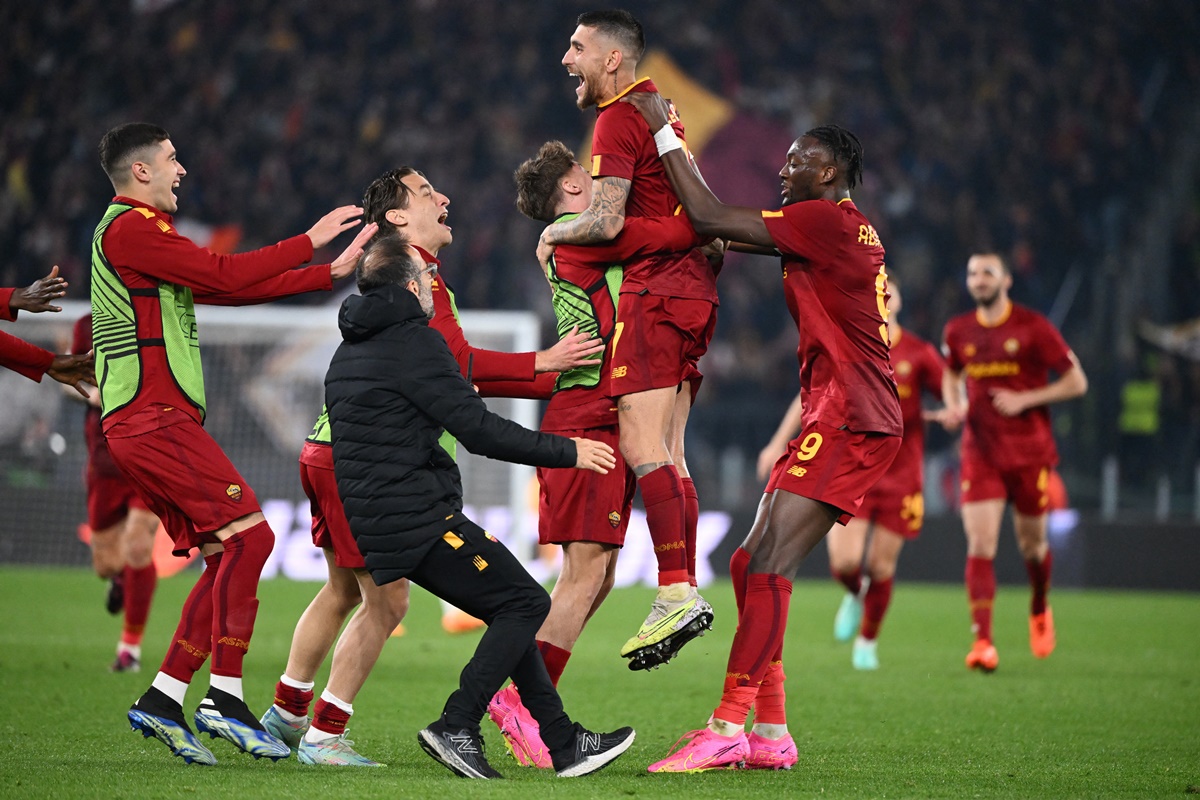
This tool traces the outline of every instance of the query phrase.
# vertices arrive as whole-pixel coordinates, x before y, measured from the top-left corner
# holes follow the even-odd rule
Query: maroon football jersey
[[[1051,370],[1061,375],[1072,367],[1071,352],[1058,331],[1045,317],[1029,308],[1011,302],[1007,312],[995,326],[984,325],[977,312],[968,312],[952,318],[945,327],[943,349],[949,368],[965,375],[969,407],[962,439],[962,459],[980,459],[1000,469],[1038,464],[1053,465],[1057,463],[1057,452],[1051,429],[1049,409],[1045,406],[1032,408],[1015,417],[1005,417],[996,410],[991,399],[991,392],[998,388],[1020,391],[1046,386]]]
[[[890,359],[897,387],[903,423],[903,438],[901,447],[887,473],[871,491],[887,490],[907,494],[921,492],[923,485],[923,472],[925,424],[922,418],[922,394],[927,393],[941,399],[941,385],[944,363],[936,348],[910,331],[902,328],[891,342]]]
[[[639,111],[630,104],[620,102],[620,98],[632,92],[653,92],[658,90],[649,79],[641,79],[612,100],[598,106],[592,146],[592,174],[594,178],[614,177],[632,181],[625,207],[626,217],[666,217],[680,212],[679,201],[671,186],[657,152],[653,137]],[[656,295],[717,301],[714,273],[707,260],[695,247],[682,251],[634,258],[625,264],[622,292],[646,292]],[[673,112],[671,125],[680,140],[684,139],[683,125]]]
[[[886,319],[886,274],[884,270],[884,250],[873,227],[848,198],[836,203],[825,200],[797,202],[777,211],[762,211],[766,226],[781,254],[786,304],[798,326],[800,341],[798,352],[804,427],[815,420],[854,431],[902,435],[903,429],[896,386],[889,361]]]

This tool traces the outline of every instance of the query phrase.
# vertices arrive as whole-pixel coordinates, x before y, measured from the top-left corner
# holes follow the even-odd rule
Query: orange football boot
[[[998,667],[999,659],[997,650],[989,640],[976,640],[971,651],[965,659],[966,666],[970,669],[975,669],[987,673],[991,673]]]
[[[1037,658],[1046,658],[1054,651],[1056,644],[1055,628],[1051,609],[1048,605],[1042,614],[1030,615],[1030,645],[1033,655]]]

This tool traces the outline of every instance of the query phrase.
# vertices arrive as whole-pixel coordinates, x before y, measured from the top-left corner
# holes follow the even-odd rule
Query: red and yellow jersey
[[[921,493],[923,486],[923,472],[925,425],[922,415],[922,398],[925,393],[941,399],[944,363],[936,347],[902,327],[891,340],[890,359],[897,387],[903,424],[903,438],[901,447],[888,471],[872,490],[872,494],[878,491],[899,491],[903,494]]]
[[[901,436],[903,428],[896,386],[890,365],[886,316],[886,278],[883,248],[874,229],[848,198],[836,203],[825,200],[797,202],[777,211],[762,211],[766,226],[781,254],[786,304],[799,329],[800,382],[804,428],[818,420],[833,427]]]
[[[968,312],[951,319],[944,328],[943,351],[950,369],[965,376],[969,406],[962,439],[962,457],[984,460],[1000,469],[1036,464],[1053,465],[1057,463],[1057,452],[1051,429],[1049,409],[1045,405],[1029,409],[1015,417],[1005,417],[995,409],[990,395],[997,389],[1021,391],[1047,386],[1051,370],[1061,375],[1073,367],[1070,350],[1056,328],[1042,315],[1024,306],[1010,302],[1008,310],[997,324],[985,325],[977,312]]]
[[[657,152],[653,137],[640,113],[631,104],[620,102],[621,97],[634,92],[656,92],[656,87],[647,77],[636,82],[615,98],[599,106],[593,137],[591,174],[595,178],[613,177],[632,181],[624,209],[626,218],[649,217],[665,217],[682,213],[679,201],[671,186]],[[635,256],[624,264],[623,292],[645,292],[657,295],[717,301],[715,275],[706,258],[696,248],[688,248],[677,252]],[[677,115],[672,113],[671,124],[678,138],[684,141],[684,128]]]

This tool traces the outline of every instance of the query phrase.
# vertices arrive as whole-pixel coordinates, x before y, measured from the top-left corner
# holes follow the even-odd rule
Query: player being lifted
[[[618,300],[616,329],[611,346],[611,390],[617,401],[621,452],[637,478],[658,563],[659,591],[648,618],[619,651],[640,669],[669,661],[684,643],[712,627],[712,608],[695,589],[695,556],[699,501],[684,458],[684,433],[689,412],[702,378],[697,366],[715,327],[717,297],[714,271],[703,254],[695,247],[674,252],[635,257],[626,262]],[[579,82],[576,92],[578,108],[597,107],[592,149],[591,175],[596,179],[591,205],[574,219],[554,223],[543,230],[538,249],[539,260],[545,265],[554,246],[561,244],[597,244],[611,241],[621,232],[627,218],[671,216],[679,205],[658,160],[651,137],[634,109],[618,101],[623,97],[656,90],[651,80],[635,76],[646,43],[640,23],[628,12],[613,10],[581,14],[562,63]],[[683,137],[683,125],[673,116],[676,135]]]

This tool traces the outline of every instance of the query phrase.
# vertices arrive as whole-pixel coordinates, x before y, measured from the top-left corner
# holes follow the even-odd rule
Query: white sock
[[[210,682],[211,687],[227,693],[234,696],[239,699],[243,699],[243,695],[242,678],[216,675],[211,675]]]
[[[753,725],[752,732],[760,736],[768,739],[777,740],[788,734],[788,729],[786,723],[780,724],[756,723]]]
[[[140,661],[141,657],[141,647],[142,646],[123,642],[119,642],[117,646],[117,655],[124,653],[128,653],[135,659]]]
[[[189,684],[180,681],[160,671],[153,680],[152,686],[165,694],[176,702],[182,707]]]
[[[310,691],[314,689],[315,683],[311,681],[307,682],[301,681],[291,678],[285,673],[280,677],[279,682],[287,686],[304,691]]]
[[[719,719],[714,717],[710,722],[708,727],[716,733],[722,736],[731,737],[735,736],[739,733],[744,732],[744,724],[740,724]]]
[[[349,714],[353,715],[353,705],[339,698],[326,689],[322,693],[320,698],[326,702],[331,704]]]

